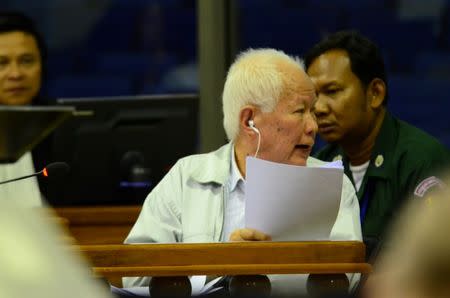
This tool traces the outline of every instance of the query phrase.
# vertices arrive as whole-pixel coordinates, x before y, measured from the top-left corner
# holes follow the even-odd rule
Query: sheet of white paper
[[[113,294],[124,295],[132,297],[150,297],[149,291],[149,287],[148,286],[142,287],[136,287],[122,288],[116,287],[111,285],[111,291]]]
[[[200,294],[203,289],[205,285],[206,280],[206,276],[204,275],[201,275],[197,276],[192,276],[189,278],[190,280],[192,292],[191,290],[191,296],[196,296]]]
[[[332,168],[322,167],[302,167],[276,163],[247,156],[246,165],[246,179],[245,188],[246,212],[245,210],[246,227],[256,229],[272,236],[272,240],[279,241],[324,240],[328,240],[332,228],[335,222],[339,208],[342,188],[343,170],[342,166],[338,167],[339,163],[331,163]]]
[[[212,280],[205,284],[206,280],[206,276],[204,275],[198,276],[192,276],[189,278],[191,285],[192,290],[191,292],[191,296],[198,296],[212,293],[223,288],[224,287],[213,287],[225,277],[218,277]],[[143,287],[139,287],[119,288],[111,285],[111,292],[115,294],[119,294],[126,295],[132,297],[150,297],[149,288],[148,286]]]
[[[224,287],[220,287],[214,288],[215,285],[223,279],[226,277],[224,276],[220,276],[222,277],[218,277],[212,280],[206,284],[205,284],[203,288],[200,292],[199,294],[202,295],[211,293],[216,291]]]

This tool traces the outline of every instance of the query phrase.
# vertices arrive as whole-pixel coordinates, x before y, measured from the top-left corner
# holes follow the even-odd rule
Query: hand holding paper
[[[234,231],[231,233],[229,241],[268,241],[272,240],[270,235],[265,234],[260,231],[253,229],[245,228],[243,229],[238,229]]]

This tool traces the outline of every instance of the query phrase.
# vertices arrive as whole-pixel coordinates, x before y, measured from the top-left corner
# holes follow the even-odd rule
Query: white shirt
[[[18,204],[22,204],[24,206],[31,207],[42,206],[42,201],[40,191],[36,177],[31,177],[22,180],[16,181],[6,184],[0,185],[0,201],[7,200],[15,200]],[[31,153],[27,151],[17,162],[10,164],[0,164],[0,181],[8,180],[32,174],[35,172],[33,163]]]
[[[231,151],[230,177],[227,183],[226,192],[224,211],[224,221],[222,237],[223,242],[229,241],[229,238],[232,232],[237,229],[244,228],[245,226],[245,182],[236,163],[234,145]]]
[[[369,165],[370,161],[370,160],[365,163],[361,165],[356,166],[352,166],[350,163],[349,167],[352,173],[354,184],[355,182],[356,191],[359,191],[360,187],[361,187],[362,181]]]

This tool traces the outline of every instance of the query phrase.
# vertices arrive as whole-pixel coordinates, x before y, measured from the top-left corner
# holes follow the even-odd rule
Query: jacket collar
[[[203,184],[214,183],[224,185],[229,179],[231,171],[231,156],[232,158],[234,144],[230,142],[215,151],[208,153],[199,155],[200,159],[196,160],[195,165],[191,174],[191,178],[199,183]],[[307,166],[318,166],[326,163],[324,162],[310,156],[307,160]],[[235,180],[236,185],[242,177],[241,175]]]
[[[235,150],[233,145],[232,148],[230,156],[230,171],[229,182],[230,192],[234,191],[234,189],[240,185],[242,186],[245,180],[244,179],[241,174],[237,165],[236,159],[235,156]]]
[[[231,154],[233,146],[233,142],[231,142],[210,153],[202,154],[204,158],[198,160],[191,174],[191,178],[202,184],[213,183],[224,185],[227,181],[230,174]]]
[[[386,111],[380,131],[376,139],[376,142],[371,157],[371,161],[368,168],[367,172],[369,176],[374,176],[382,178],[388,178],[392,165],[394,156],[393,152],[398,138],[398,131],[395,119],[388,111]]]
[[[381,128],[375,142],[375,146],[371,155],[370,163],[366,173],[367,176],[384,178],[388,178],[391,170],[393,159],[393,149],[395,146],[398,136],[398,130],[395,118],[391,115],[389,111],[386,111]],[[339,146],[335,152],[335,158],[339,157],[342,158],[346,173],[350,174],[349,161],[342,148]]]

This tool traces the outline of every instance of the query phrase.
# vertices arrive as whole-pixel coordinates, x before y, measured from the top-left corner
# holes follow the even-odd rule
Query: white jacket
[[[224,218],[224,195],[226,184],[230,174],[230,170],[232,142],[211,153],[188,156],[179,160],[162,180],[152,191],[145,200],[140,215],[125,241],[129,244],[135,243],[220,242]],[[344,176],[340,207],[337,218],[330,235],[330,240],[362,240],[359,216],[359,206],[353,185],[348,178]],[[124,287],[130,287],[148,285],[149,278],[123,278]],[[317,166],[325,163],[310,156],[307,161],[307,166]]]

